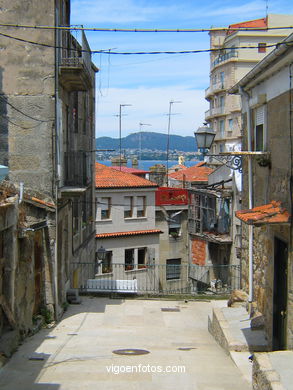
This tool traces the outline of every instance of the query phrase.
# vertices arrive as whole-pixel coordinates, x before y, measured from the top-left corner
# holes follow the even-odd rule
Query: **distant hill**
[[[151,132],[141,132],[141,143],[142,149],[148,149],[155,150],[166,151],[167,143],[167,136],[166,134]],[[194,137],[188,136],[170,135],[169,141],[169,151],[175,151],[173,150],[188,152],[197,152],[197,147],[196,142]],[[107,137],[100,137],[96,139],[96,145],[97,149],[119,149],[119,139],[115,138]],[[139,143],[140,133],[133,133],[121,139],[122,149],[139,149]]]

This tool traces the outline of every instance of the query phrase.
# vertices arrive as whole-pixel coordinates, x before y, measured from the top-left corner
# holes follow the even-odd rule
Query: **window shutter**
[[[263,124],[264,124],[264,106],[259,106],[261,107],[256,108],[255,116],[256,126]]]

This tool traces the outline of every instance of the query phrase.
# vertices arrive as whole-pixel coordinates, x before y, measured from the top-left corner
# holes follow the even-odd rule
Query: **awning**
[[[271,203],[264,205],[255,207],[251,209],[236,211],[235,216],[243,222],[249,225],[259,226],[266,224],[283,224],[290,223],[291,217],[287,210],[281,206],[281,202],[277,201],[272,201]]]

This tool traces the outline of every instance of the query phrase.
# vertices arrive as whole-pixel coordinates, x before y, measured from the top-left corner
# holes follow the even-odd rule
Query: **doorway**
[[[286,322],[287,300],[287,283],[288,261],[288,245],[283,241],[275,237],[274,242],[274,281],[273,304],[273,350],[284,350],[286,347]]]

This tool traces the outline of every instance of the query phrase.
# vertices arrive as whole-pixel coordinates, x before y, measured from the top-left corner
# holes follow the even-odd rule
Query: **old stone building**
[[[85,261],[94,263],[95,249],[94,202],[94,172],[95,142],[94,119],[95,73],[97,69],[91,61],[91,53],[85,35],[81,34],[79,43],[69,30],[56,28],[60,26],[70,26],[70,0],[49,0],[41,3],[36,0],[25,2],[18,0],[13,1],[3,0],[0,12],[0,23],[21,26],[52,26],[47,29],[24,27],[1,27],[0,89],[0,126],[0,163],[9,167],[9,180],[17,185],[22,182],[25,190],[32,189],[38,192],[42,201],[52,205],[53,209],[41,218],[47,221],[50,253],[50,271],[48,277],[35,294],[43,294],[53,286],[53,303],[48,301],[43,302],[58,316],[62,311],[62,306],[66,299],[66,291],[70,286],[70,279],[82,278],[82,274],[78,271],[78,263]],[[10,308],[12,312],[16,310],[16,304]],[[46,267],[42,260],[40,267]]]
[[[21,338],[32,332],[41,319],[40,313],[47,322],[53,321],[54,303],[54,288],[52,267],[53,267],[50,247],[49,226],[54,217],[55,211],[55,205],[38,198],[36,193],[26,191],[19,196],[19,190],[9,183],[3,181],[0,185],[0,309],[0,352],[7,357],[13,352]]]
[[[249,293],[250,302],[256,301],[257,309],[265,316],[265,325],[270,347],[274,350],[293,348],[293,284],[292,223],[290,213],[292,216],[292,131],[293,127],[292,106],[293,92],[292,88],[293,62],[292,33],[273,51],[232,88],[231,93],[241,93],[242,100],[244,125],[243,150],[257,155],[245,157],[243,169],[243,199],[242,210],[235,214],[242,221],[243,229],[243,249],[242,258],[243,286]]]

